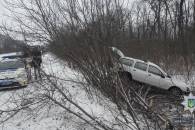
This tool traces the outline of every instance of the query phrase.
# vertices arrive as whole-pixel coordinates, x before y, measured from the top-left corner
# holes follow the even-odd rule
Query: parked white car
[[[28,85],[27,74],[26,72],[24,63],[20,60],[22,59],[1,59],[0,62],[0,89],[3,88],[21,87],[24,87]]]
[[[174,95],[187,94],[190,92],[190,85],[189,85],[182,81],[174,79],[166,73],[157,65],[151,62],[146,62],[141,60],[128,57],[125,57],[120,50],[117,50],[117,48],[113,48],[111,49],[116,51],[114,52],[121,52],[117,55],[121,56],[119,59],[120,64],[121,62],[121,71],[125,72],[130,79],[143,83],[160,88],[162,89],[171,91]]]
[[[171,91],[174,95],[179,95],[183,93],[189,93],[190,91],[190,86],[183,82],[182,81],[171,78],[171,76],[167,75],[160,67],[155,64],[151,62],[147,62],[137,59],[127,57],[123,57],[119,59],[119,60],[122,65],[122,70],[128,73],[129,78],[133,80],[153,86],[163,89]]]

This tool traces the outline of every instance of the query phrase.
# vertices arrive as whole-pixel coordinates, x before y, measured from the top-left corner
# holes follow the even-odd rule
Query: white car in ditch
[[[165,73],[160,67],[155,64],[151,62],[146,62],[141,60],[128,57],[121,57],[119,60],[122,65],[122,70],[127,74],[130,79],[143,83],[153,86],[163,89],[171,91],[173,95],[179,95],[183,93],[188,94],[190,91],[190,86],[186,84],[186,83],[179,80],[174,79],[170,76]]]
[[[0,64],[0,89],[17,87],[24,87],[28,85],[27,75],[23,61],[20,60],[22,59],[6,59],[8,58],[4,59],[5,58],[1,59]]]
[[[186,94],[189,94],[190,90],[190,85],[189,85],[182,81],[174,79],[166,73],[157,65],[151,62],[146,62],[141,60],[128,57],[125,57],[122,53],[121,51],[116,48],[112,48],[113,51],[118,53],[119,57],[120,55],[119,61],[121,65],[120,66],[120,71],[124,72],[130,79],[156,87],[162,89],[172,91],[170,92],[174,95]]]

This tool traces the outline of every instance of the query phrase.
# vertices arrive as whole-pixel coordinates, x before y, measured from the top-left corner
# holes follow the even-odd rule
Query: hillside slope
[[[37,97],[38,97],[45,92],[45,88],[50,86],[40,84],[36,82],[32,82],[29,86],[25,88],[7,91],[0,91],[0,111],[4,110],[8,111],[17,108],[17,106],[25,106],[25,108],[21,110],[13,112],[9,114],[2,113],[1,119],[9,116],[12,114],[15,116],[0,125],[0,129],[5,130],[77,130],[82,129],[89,130],[93,130],[93,128],[81,120],[77,117],[64,110],[60,106],[50,102],[34,103],[39,101]],[[68,81],[81,81],[80,77],[78,72],[74,71],[67,67],[65,63],[56,58],[50,54],[46,54],[43,58],[43,70],[49,75],[55,76],[60,78],[64,80],[63,83],[62,88],[66,89],[73,101],[75,102],[86,111],[92,115],[99,120],[104,122],[108,124],[112,127],[118,128],[117,123],[115,123],[117,118],[120,119],[119,112],[115,108],[116,106],[107,99],[100,94],[98,98],[89,95],[83,87]],[[72,105],[67,102],[67,106],[71,109],[79,113],[79,110]],[[56,95],[56,98],[60,98],[60,96]],[[115,126],[111,125],[115,124]]]

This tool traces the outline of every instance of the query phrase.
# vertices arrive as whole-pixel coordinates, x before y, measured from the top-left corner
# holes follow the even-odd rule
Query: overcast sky
[[[15,22],[11,20],[12,19],[8,17],[9,13],[9,12],[5,7],[5,3],[3,1],[5,0],[0,0],[0,27],[3,23],[4,26],[6,24],[8,26],[16,28],[15,27],[17,28],[18,27],[13,25],[15,25]],[[128,0],[129,6],[131,6],[131,3],[136,0]],[[13,0],[9,0],[11,1]],[[0,32],[1,34],[1,30]]]
[[[8,10],[7,12],[5,8],[4,5],[5,7],[3,0],[0,0],[0,22],[1,24],[3,20],[4,22],[7,21],[7,17],[6,16],[8,12]],[[136,0],[128,0],[128,2],[132,3],[132,2]]]
[[[3,5],[3,0],[0,0],[0,20],[2,21],[3,18],[6,13],[6,12]]]

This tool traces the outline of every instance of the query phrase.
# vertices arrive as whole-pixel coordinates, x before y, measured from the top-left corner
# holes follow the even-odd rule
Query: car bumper
[[[6,88],[17,87],[21,87],[29,85],[28,84],[27,80],[19,80],[11,79],[7,79],[5,80],[0,80],[0,88]]]
[[[28,85],[28,81],[26,80],[22,80],[18,81],[19,85],[22,86],[27,86]]]
[[[182,93],[185,95],[189,95],[191,91],[190,90],[188,87],[187,90],[184,92]]]
[[[190,94],[190,90],[189,92],[184,92],[184,95],[188,96]]]

